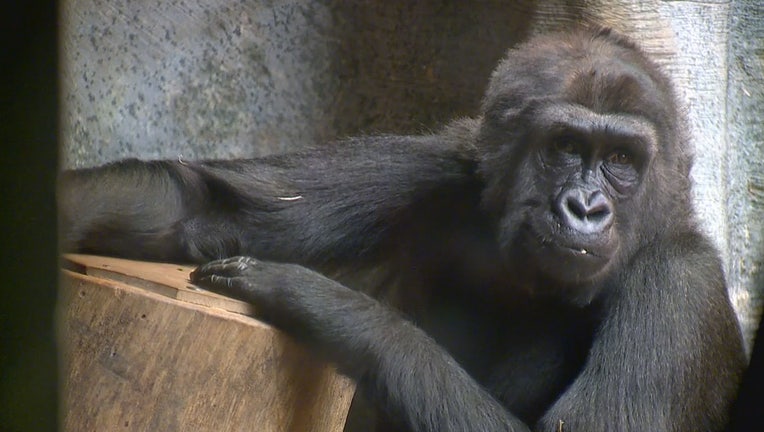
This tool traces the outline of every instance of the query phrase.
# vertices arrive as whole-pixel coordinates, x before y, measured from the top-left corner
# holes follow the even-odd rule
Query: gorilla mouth
[[[532,258],[536,267],[543,273],[557,280],[568,282],[579,282],[592,279],[601,273],[607,266],[612,256],[612,244],[608,241],[587,241],[574,233],[569,233],[564,230],[552,230],[546,235],[539,234],[539,230],[531,226],[526,226],[524,246],[526,251]],[[594,240],[604,240],[600,237]]]
[[[572,246],[566,246],[560,245],[559,247],[562,249],[566,249],[575,256],[588,256],[596,258],[603,258],[599,254],[593,251],[591,247],[587,248],[588,247]]]
[[[558,254],[562,259],[566,259],[570,258],[578,260],[607,261],[608,257],[603,255],[593,247],[579,246],[568,246],[560,244],[548,243],[541,245],[539,251],[543,254]]]
[[[545,274],[557,280],[568,282],[579,282],[593,279],[600,274],[610,261],[609,257],[600,255],[582,247],[570,247],[559,245],[550,244],[541,247],[534,255],[537,261],[538,268]]]
[[[542,230],[530,224],[526,225],[524,230],[527,235],[525,244],[532,249],[555,249],[560,251],[560,253],[566,253],[583,258],[588,257],[606,259],[610,257],[610,249],[612,249],[606,236],[600,235],[593,239],[588,236],[583,236],[568,228],[561,227],[558,223],[552,222],[548,230]],[[546,231],[545,235],[540,233]]]

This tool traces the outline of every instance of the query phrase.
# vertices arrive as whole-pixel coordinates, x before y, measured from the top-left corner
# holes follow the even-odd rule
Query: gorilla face
[[[642,63],[647,61],[630,50],[619,51],[617,46],[592,44],[544,46],[543,40],[532,50],[512,51],[495,73],[486,97],[478,146],[482,153],[480,172],[487,184],[482,205],[497,215],[500,243],[512,266],[529,266],[546,278],[568,285],[582,287],[605,276],[613,265],[638,248],[636,233],[650,233],[649,224],[661,222],[652,202],[665,203],[668,198],[654,195],[664,187],[650,186],[650,173],[658,154],[666,145],[661,142],[671,136],[670,108],[662,103],[667,91]],[[530,51],[534,57],[524,57]]]
[[[523,219],[517,228],[509,230],[513,235],[511,242],[513,247],[520,246],[539,270],[548,277],[562,282],[578,284],[600,277],[615,259],[625,238],[629,238],[629,233],[623,232],[636,224],[621,222],[634,216],[624,211],[624,204],[632,201],[641,184],[656,148],[654,130],[650,123],[637,117],[623,114],[598,114],[580,105],[555,101],[546,103],[534,110],[532,126],[534,133],[527,137],[529,145],[522,163],[533,182],[523,191],[516,191],[526,199],[509,203],[506,210],[514,215],[519,213]]]

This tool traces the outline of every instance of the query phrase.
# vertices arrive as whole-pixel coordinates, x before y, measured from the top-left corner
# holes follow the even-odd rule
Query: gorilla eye
[[[623,150],[618,150],[611,153],[606,156],[605,161],[610,164],[621,165],[631,165],[633,162],[633,157],[630,152]]]
[[[554,151],[560,153],[564,153],[575,154],[579,152],[578,148],[579,146],[577,141],[574,137],[568,136],[561,136],[554,139],[551,146]]]

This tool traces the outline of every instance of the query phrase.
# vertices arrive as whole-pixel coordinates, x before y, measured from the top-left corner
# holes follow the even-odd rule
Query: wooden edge
[[[61,269],[61,274],[63,283],[87,283],[105,286],[119,292],[125,291],[130,293],[143,295],[159,302],[166,303],[229,320],[232,320],[252,326],[262,328],[266,328],[272,331],[281,332],[278,329],[252,316],[246,316],[237,312],[233,312],[220,308],[216,308],[184,301],[180,300],[148,290],[143,289],[124,282],[111,279],[104,279],[99,277],[65,269]]]
[[[111,280],[138,287],[163,296],[182,301],[203,306],[222,309],[231,312],[252,316],[256,315],[256,308],[251,304],[207,291],[192,284],[189,280],[189,274],[195,267],[180,264],[147,262],[100,256],[76,254],[62,254],[63,265],[68,271],[92,276],[100,279]]]

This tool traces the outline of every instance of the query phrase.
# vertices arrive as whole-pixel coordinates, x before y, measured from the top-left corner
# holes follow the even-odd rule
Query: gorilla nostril
[[[570,195],[565,201],[566,209],[576,217],[580,219],[585,219],[589,212],[583,202],[576,197]]]
[[[556,209],[561,221],[569,227],[581,232],[592,233],[603,230],[609,225],[612,220],[612,207],[610,202],[601,191],[596,191],[589,193],[579,189],[572,189],[563,193],[557,201]]]
[[[610,203],[601,192],[594,192],[589,198],[589,202],[587,210],[587,214],[591,216],[598,215],[602,216],[610,214]]]

